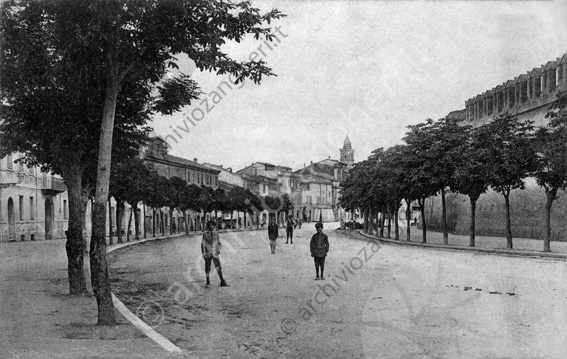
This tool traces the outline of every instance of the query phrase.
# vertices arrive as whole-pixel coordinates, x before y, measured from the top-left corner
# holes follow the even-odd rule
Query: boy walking
[[[315,226],[317,233],[313,235],[310,243],[310,247],[311,255],[314,259],[315,266],[316,270],[316,276],[315,280],[325,280],[324,275],[324,267],[326,255],[329,250],[329,244],[327,235],[323,233],[323,225],[321,222],[317,222]]]
[[[268,226],[268,236],[270,241],[271,253],[275,255],[276,241],[277,237],[278,239],[278,226],[274,218],[272,218],[269,225]]]
[[[201,245],[202,255],[205,261],[206,284],[206,288],[210,288],[210,279],[209,275],[211,268],[211,262],[213,262],[220,280],[220,286],[224,287],[228,286],[223,277],[220,260],[219,258],[222,245],[219,239],[219,235],[216,231],[216,223],[212,220],[207,223],[207,230],[204,232]]]

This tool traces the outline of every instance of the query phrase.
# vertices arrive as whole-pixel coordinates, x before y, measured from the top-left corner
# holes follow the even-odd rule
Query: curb
[[[183,351],[148,325],[134,314],[111,292],[113,303],[116,309],[133,325],[168,352],[173,353],[182,353]],[[147,238],[113,245],[112,247],[107,247],[107,254],[119,249],[155,240],[160,240],[177,238],[185,236],[193,236],[202,234],[202,232],[194,232],[187,235],[186,233],[170,235],[171,236],[155,237]],[[253,228],[248,230],[243,229],[231,230],[223,230],[217,231],[218,233],[239,232],[262,230],[262,228],[257,229]]]
[[[401,245],[417,246],[436,249],[442,249],[466,251],[481,252],[491,254],[503,254],[524,257],[542,257],[560,259],[567,259],[567,255],[566,254],[539,252],[520,250],[498,249],[492,248],[470,247],[451,245],[434,244],[396,240],[381,238],[364,233],[360,230],[357,232],[362,236],[380,241],[380,242]]]
[[[171,353],[182,353],[182,350],[160,334],[134,314],[111,292],[113,304],[118,311],[133,325],[148,337],[167,351]],[[132,241],[115,245],[107,249],[107,254],[112,252],[115,250],[134,245],[159,239],[170,239],[185,236],[185,234],[178,234],[176,235],[161,237],[153,237],[135,241]]]

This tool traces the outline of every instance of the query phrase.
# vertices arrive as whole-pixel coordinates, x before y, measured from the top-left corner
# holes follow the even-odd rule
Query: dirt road
[[[315,228],[306,223],[301,230],[296,230],[294,244],[285,244],[285,239],[279,237],[276,255],[271,255],[266,231],[220,234],[224,245],[221,257],[224,275],[231,287],[220,289],[218,278],[212,273],[212,288],[204,288],[203,260],[200,255],[200,237],[187,237],[146,243],[112,252],[109,259],[114,292],[128,307],[179,347],[198,358],[509,358],[567,358],[567,262],[562,260],[510,257],[464,252],[409,247],[374,243],[352,232],[342,232],[327,227],[331,249],[327,258],[325,281],[314,281],[314,268],[308,245]]]

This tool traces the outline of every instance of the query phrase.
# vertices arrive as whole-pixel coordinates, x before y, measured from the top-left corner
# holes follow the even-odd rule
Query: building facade
[[[0,159],[0,242],[45,240],[66,238],[65,233],[67,229],[68,213],[68,199],[65,185],[60,177],[41,172],[39,168],[27,166],[13,162],[21,156],[17,152]]]
[[[474,126],[478,126],[486,123],[506,112],[516,116],[521,120],[530,119],[537,126],[543,125],[546,121],[545,114],[550,103],[556,100],[557,91],[567,89],[567,52],[563,56],[508,80],[466,101],[465,106],[466,122]]]
[[[567,53],[559,58],[517,76],[473,97],[465,102],[465,109],[454,111],[446,116],[462,120],[465,125],[480,126],[489,122],[506,112],[516,116],[519,121],[532,120],[535,126],[541,126],[547,123],[545,116],[551,103],[556,100],[558,91],[567,89]],[[510,195],[510,205],[513,237],[543,238],[543,215],[546,196],[543,189],[539,187],[533,178],[527,178],[525,190],[513,190]],[[506,236],[506,222],[503,196],[489,189],[487,193],[481,195],[477,203],[476,220],[477,235],[498,236]],[[459,194],[449,193],[446,197],[446,205],[449,231],[458,234],[468,234],[471,218],[468,198]],[[567,240],[564,235],[567,230],[567,193],[560,190],[552,208],[551,218],[552,226],[552,240]],[[425,204],[427,225],[431,230],[441,230],[442,211],[441,198],[437,196],[428,199]]]

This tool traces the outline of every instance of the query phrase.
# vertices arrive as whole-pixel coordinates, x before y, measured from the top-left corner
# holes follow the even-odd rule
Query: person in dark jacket
[[[276,241],[277,237],[278,239],[278,226],[274,218],[272,218],[269,225],[268,226],[268,236],[270,241],[271,253],[275,255]]]
[[[287,218],[286,227],[286,245],[290,241],[292,245],[293,243],[293,230],[294,222],[292,218],[290,217]]]
[[[207,231],[204,231],[201,245],[202,255],[205,262],[206,283],[206,287],[209,288],[210,282],[209,274],[211,269],[211,262],[213,262],[220,280],[220,286],[224,287],[228,286],[223,277],[221,265],[219,257],[222,245],[219,238],[219,235],[216,231],[216,222],[211,220],[207,224]]]
[[[323,233],[323,225],[321,222],[317,222],[315,226],[317,233],[313,235],[310,243],[310,247],[311,255],[314,259],[316,271],[316,276],[315,280],[325,280],[324,275],[324,267],[326,255],[329,250],[329,243],[327,235]]]

